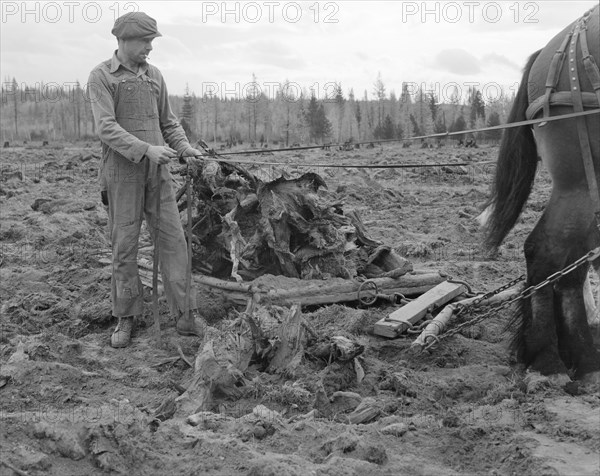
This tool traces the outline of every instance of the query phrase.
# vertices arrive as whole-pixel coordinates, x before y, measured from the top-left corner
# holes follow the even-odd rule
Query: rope
[[[444,166],[464,166],[486,164],[490,162],[474,163],[466,163],[462,162],[458,163],[442,163],[420,164],[338,164],[329,163],[319,164],[304,164],[277,162],[265,162],[241,159],[231,160],[210,156],[210,160],[223,163],[233,163],[266,166],[281,166],[302,167],[317,168],[321,167],[334,168],[356,168],[379,169],[412,168],[443,167]],[[199,156],[202,158],[208,158],[205,156]]]
[[[434,134],[418,136],[402,139],[391,139],[370,141],[351,143],[354,145],[374,144],[396,142],[401,142],[413,140],[421,140],[429,138],[444,138],[457,135],[473,134],[479,132],[485,132],[505,129],[561,120],[596,114],[600,114],[600,108],[596,109],[542,118],[521,121],[482,128],[451,132],[438,133]],[[315,149],[322,149],[325,147],[338,147],[346,145],[347,143],[328,144],[313,146],[292,147],[275,149],[262,149],[232,152],[227,152],[216,154],[222,156],[258,154],[269,152],[276,152],[293,151]],[[274,164],[278,166],[283,164]]]

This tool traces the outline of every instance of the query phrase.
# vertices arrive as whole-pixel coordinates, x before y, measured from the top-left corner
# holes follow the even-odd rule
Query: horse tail
[[[485,227],[485,244],[488,249],[495,249],[499,246],[515,224],[528,198],[532,188],[537,168],[537,150],[531,126],[519,126],[505,129],[501,141],[495,176],[488,205],[491,211]],[[528,105],[528,80],[531,67],[542,50],[531,55],[525,67],[520,85],[507,121],[509,123],[526,120],[526,112]]]

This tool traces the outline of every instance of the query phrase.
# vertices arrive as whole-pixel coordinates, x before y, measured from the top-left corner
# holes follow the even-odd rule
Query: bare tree
[[[15,138],[18,138],[19,134],[18,129],[18,93],[19,87],[18,89],[18,84],[14,76],[11,85],[11,89],[13,100],[14,121],[15,131]]]
[[[386,92],[384,84],[382,79],[380,71],[374,84],[374,88],[373,93],[378,102],[377,126],[381,127],[383,122],[385,112],[384,109],[384,102],[386,98]]]

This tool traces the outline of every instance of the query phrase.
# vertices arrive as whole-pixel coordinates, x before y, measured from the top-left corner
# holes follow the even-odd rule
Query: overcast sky
[[[2,1],[0,72],[2,81],[15,77],[19,83],[67,83],[78,80],[85,85],[91,68],[112,55],[117,42],[110,32],[116,17],[132,10],[144,11],[157,20],[162,37],[155,39],[149,61],[161,69],[171,94],[183,94],[187,83],[196,96],[210,90],[224,97],[232,97],[245,89],[255,73],[258,84],[268,93],[286,79],[299,88],[313,88],[319,98],[331,92],[333,82],[341,83],[345,95],[353,87],[356,96],[362,98],[365,90],[371,99],[374,83],[380,73],[387,92],[394,91],[399,95],[402,83],[423,84],[437,91],[441,100],[447,100],[454,84],[465,92],[469,84],[477,84],[487,98],[494,98],[499,85],[509,88],[518,82],[527,57],[545,44],[571,22],[597,4],[597,0],[579,1],[450,1],[432,2],[410,1],[266,1],[253,2],[189,1],[89,2],[85,1],[31,2]]]

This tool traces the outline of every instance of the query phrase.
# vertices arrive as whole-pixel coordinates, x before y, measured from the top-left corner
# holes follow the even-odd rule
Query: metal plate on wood
[[[455,297],[467,291],[466,287],[461,284],[445,281],[437,285],[409,303],[395,311],[387,317],[377,322],[374,327],[374,333],[381,336],[390,337],[395,337],[422,319],[430,308],[434,309],[446,303]]]

